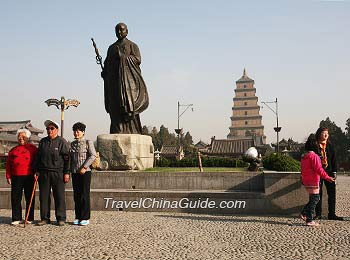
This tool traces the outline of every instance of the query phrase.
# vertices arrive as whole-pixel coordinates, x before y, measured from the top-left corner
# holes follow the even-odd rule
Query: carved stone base
[[[101,162],[98,168],[102,170],[143,170],[147,168],[152,168],[154,160],[154,149],[151,136],[136,134],[102,134],[97,136],[97,147],[100,157]]]

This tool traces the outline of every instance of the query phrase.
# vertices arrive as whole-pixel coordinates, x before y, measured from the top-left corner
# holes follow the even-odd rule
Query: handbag
[[[99,167],[100,163],[100,159],[99,152],[96,152],[96,157],[95,159],[90,166],[93,169],[97,169]],[[89,154],[89,144],[88,140],[86,140],[87,147],[88,147],[87,151]]]

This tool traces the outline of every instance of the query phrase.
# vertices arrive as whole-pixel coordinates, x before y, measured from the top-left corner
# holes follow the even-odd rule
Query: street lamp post
[[[81,103],[77,100],[71,99],[65,100],[65,99],[62,95],[61,100],[60,100],[52,98],[45,101],[45,103],[49,106],[53,105],[57,107],[57,109],[61,110],[61,137],[64,137],[64,111],[68,109],[71,106],[79,107],[77,106]]]
[[[275,101],[267,102],[261,102],[264,104],[276,115],[276,127],[274,127],[274,131],[276,132],[277,136],[277,153],[279,153],[279,132],[281,131],[281,127],[279,126],[278,111],[278,100],[276,97]],[[273,103],[275,104],[275,109],[271,108],[268,104],[270,104]]]
[[[183,132],[183,130],[184,129],[180,128],[180,118],[191,106],[192,108],[192,112],[193,110],[193,104],[181,105],[178,100],[178,114],[177,119],[178,123],[177,127],[178,126],[176,130],[175,128],[176,135],[177,133],[178,143],[178,154],[180,151],[180,136]],[[181,115],[180,113],[180,107],[185,107],[184,111],[182,111]]]

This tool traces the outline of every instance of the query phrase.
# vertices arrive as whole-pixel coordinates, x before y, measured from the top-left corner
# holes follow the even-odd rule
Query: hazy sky
[[[114,27],[119,22],[124,21],[129,27],[128,38],[138,44],[142,57],[141,69],[150,94],[150,106],[141,116],[142,125],[159,127],[162,123],[172,131],[177,127],[177,102],[184,104],[194,104],[194,112],[188,111],[180,118],[180,127],[191,132],[195,142],[202,140],[208,143],[212,135],[224,139],[229,132],[236,79],[240,78],[245,67],[249,77],[255,80],[259,101],[272,101],[277,97],[279,101],[279,115],[282,128],[281,137],[302,141],[311,132],[316,130],[320,121],[328,116],[344,129],[346,119],[350,117],[349,105],[350,93],[349,55],[350,51],[350,1],[278,1],[213,1],[199,0],[155,1],[117,0],[91,1],[28,1],[2,0],[0,11],[0,57],[1,85],[0,121],[7,121],[31,119],[36,127],[44,129],[43,121],[48,118],[60,121],[59,111],[54,107],[47,107],[44,101],[49,98],[78,99],[81,103],[78,108],[72,107],[65,114],[65,138],[72,139],[71,127],[74,122],[81,121],[87,124],[87,137],[93,139],[99,134],[108,133],[110,121],[103,104],[103,81],[100,77],[100,68],[95,62],[95,57],[90,38],[93,36],[104,59],[108,46],[115,41]],[[276,123],[275,115],[265,106],[261,111],[268,143],[275,141],[274,127]]]

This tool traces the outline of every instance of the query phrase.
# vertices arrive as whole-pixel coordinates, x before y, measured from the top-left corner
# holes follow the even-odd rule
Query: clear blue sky
[[[201,140],[209,142],[211,136],[224,139],[229,132],[235,83],[241,77],[244,66],[249,76],[255,80],[259,101],[272,101],[277,97],[279,101],[280,124],[282,128],[281,137],[302,141],[311,132],[316,130],[320,121],[328,116],[344,129],[346,119],[350,117],[349,105],[350,91],[349,59],[350,49],[350,1],[344,1],[203,1],[151,1],[65,1],[18,1],[2,0],[0,12],[0,57],[1,85],[0,121],[31,119],[35,126],[44,129],[43,121],[48,118],[60,121],[59,111],[53,107],[47,107],[44,101],[49,98],[78,98],[82,104],[77,108],[72,107],[65,113],[66,139],[72,139],[71,127],[74,122],[81,121],[87,124],[87,137],[93,139],[98,135],[109,131],[109,117],[104,110],[103,99],[103,84],[90,38],[94,37],[104,59],[109,45],[115,41],[114,26],[123,20],[129,27],[128,38],[139,45],[142,57],[141,69],[150,94],[150,106],[141,116],[142,125],[159,127],[162,123],[172,131],[177,127],[177,102],[184,104],[194,103],[194,112],[188,111],[181,117],[180,126],[191,133],[195,141]],[[270,110],[264,107],[261,111],[268,143],[275,141],[275,117]]]

